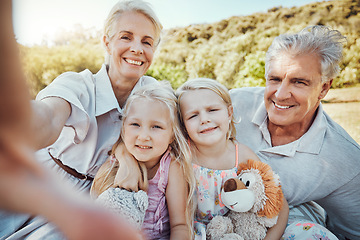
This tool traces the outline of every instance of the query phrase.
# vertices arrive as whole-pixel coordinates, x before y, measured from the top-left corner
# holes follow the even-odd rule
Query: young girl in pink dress
[[[230,97],[227,89],[217,81],[209,79],[194,79],[186,82],[177,90],[178,102],[184,129],[188,137],[192,152],[192,163],[196,181],[195,198],[196,202],[196,209],[194,226],[195,228],[195,239],[206,239],[206,226],[214,216],[227,214],[228,210],[222,203],[219,196],[222,184],[229,178],[236,176],[238,163],[244,162],[248,159],[253,159],[260,160],[257,156],[251,149],[244,145],[237,142],[235,138],[236,134],[234,124],[233,109]],[[269,230],[265,239],[280,239],[287,223],[288,207],[284,199],[285,204],[281,211],[278,222],[274,227]]]
[[[149,202],[149,206],[145,214],[143,229],[147,239],[192,239],[192,229],[191,196],[193,185],[192,169],[189,159],[189,148],[180,128],[175,95],[170,85],[156,84],[145,86],[128,98],[123,113],[123,125],[120,137],[113,147],[109,158],[102,166],[95,177],[92,188],[92,193],[97,196],[110,187],[121,187],[133,190],[141,189],[147,191]],[[132,182],[135,176],[141,177]]]

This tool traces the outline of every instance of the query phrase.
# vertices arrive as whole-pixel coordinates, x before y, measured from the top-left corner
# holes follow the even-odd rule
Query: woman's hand
[[[123,143],[120,143],[115,151],[115,156],[119,164],[119,168],[114,181],[114,187],[123,188],[130,191],[147,190],[144,184],[143,174],[141,170],[138,162],[126,149]],[[147,179],[144,181],[147,182]],[[142,170],[145,171],[147,170]]]

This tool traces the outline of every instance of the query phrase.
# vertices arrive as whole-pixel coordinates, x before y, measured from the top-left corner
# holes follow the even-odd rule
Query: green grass
[[[360,144],[360,87],[351,87],[353,88],[335,89],[331,89],[326,97],[323,102],[324,110],[329,114],[331,118],[343,127],[355,141]]]

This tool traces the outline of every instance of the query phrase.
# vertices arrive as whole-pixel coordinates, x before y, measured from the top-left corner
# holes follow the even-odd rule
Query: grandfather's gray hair
[[[340,70],[339,64],[342,58],[343,44],[347,39],[337,30],[333,30],[326,26],[317,25],[307,27],[297,33],[291,34],[283,34],[276,37],[266,53],[265,72],[265,76],[267,80],[271,62],[282,53],[287,53],[294,56],[312,53],[317,54],[321,60],[321,74],[323,82],[329,81],[337,76]]]

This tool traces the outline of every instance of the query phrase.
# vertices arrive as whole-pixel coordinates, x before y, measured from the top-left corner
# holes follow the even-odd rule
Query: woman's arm
[[[287,225],[288,218],[289,212],[289,206],[284,196],[283,198],[283,205],[280,211],[277,222],[274,226],[269,229],[268,230],[265,238],[263,239],[266,240],[271,240],[280,239],[282,236]]]
[[[30,128],[29,119],[32,113],[30,106],[30,100],[24,77],[22,73],[16,44],[12,27],[12,0],[1,0],[0,5],[0,50],[1,54],[0,59],[0,177],[0,209],[37,215],[39,214],[56,224],[68,239],[85,240],[96,239],[137,240],[142,239],[139,233],[123,219],[115,216],[86,199],[82,200],[72,188],[65,187],[62,181],[51,178],[39,163],[35,159],[33,145],[33,140],[35,136]],[[43,127],[38,123],[39,128]]]
[[[169,173],[169,177],[168,184],[166,190],[166,199],[168,207],[170,222],[171,233],[170,238],[171,240],[180,239],[191,239],[191,230],[188,225],[186,219],[188,188],[183,171],[178,162],[173,161],[170,166]]]
[[[135,191],[142,190],[147,191],[147,176],[146,172],[141,172],[139,163],[127,150],[124,144],[120,143],[115,150],[115,156],[119,164],[119,167],[114,180],[114,187],[123,188],[130,191]],[[144,168],[143,171],[147,171]]]
[[[35,100],[31,102],[32,106],[33,113],[31,116],[31,126],[34,148],[39,149],[43,148],[52,144],[56,141],[60,134],[66,122],[70,115],[71,111],[71,106],[68,102],[61,98],[55,97],[49,97],[42,100]]]

